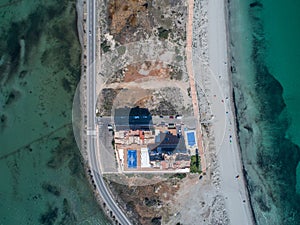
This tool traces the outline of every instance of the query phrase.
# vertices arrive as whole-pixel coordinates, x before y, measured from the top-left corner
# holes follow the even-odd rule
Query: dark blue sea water
[[[233,73],[234,91],[237,113],[238,129],[244,166],[255,217],[258,224],[285,224],[300,224],[300,169],[298,165],[300,160],[300,119],[299,114],[300,106],[300,69],[299,65],[300,59],[300,2],[295,0],[280,1],[276,0],[260,0],[256,1],[244,0],[230,0],[230,14],[232,65],[237,71]]]
[[[74,139],[72,128],[72,103],[75,90],[80,78],[81,68],[81,50],[77,35],[75,1],[59,0],[38,1],[34,0],[13,1],[1,0],[0,5],[0,178],[0,225],[31,224],[109,224],[93,196],[92,190],[85,175],[81,156]]]

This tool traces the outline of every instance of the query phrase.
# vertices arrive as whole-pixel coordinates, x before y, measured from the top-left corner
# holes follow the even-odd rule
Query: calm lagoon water
[[[71,115],[73,96],[80,77],[80,64],[81,50],[77,35],[75,1],[50,0],[41,2],[36,0],[12,1],[1,0],[0,5],[0,172],[1,176],[0,191],[0,224],[10,225],[21,224],[109,224],[94,198],[85,175],[81,157],[73,136]]]
[[[298,164],[300,160],[300,119],[299,115],[300,105],[300,69],[299,65],[300,59],[300,13],[300,2],[295,0],[280,1],[276,0],[261,0],[257,1],[243,0],[230,0],[230,13],[232,60],[236,72],[232,74],[233,78],[240,142],[243,160],[255,217],[258,224],[295,224],[299,224],[300,218],[300,168]]]

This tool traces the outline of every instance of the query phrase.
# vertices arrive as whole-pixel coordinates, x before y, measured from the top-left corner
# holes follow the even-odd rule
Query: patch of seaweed
[[[58,187],[49,183],[44,182],[42,185],[43,190],[44,190],[56,196],[60,196],[60,191]]]
[[[51,225],[55,224],[56,221],[58,216],[58,209],[59,208],[55,207],[48,206],[48,210],[40,216],[39,221],[41,224],[46,225]]]
[[[74,154],[74,153],[73,149],[75,148],[74,143],[71,142],[70,139],[66,138],[60,138],[58,146],[54,149],[52,151],[52,155],[51,159],[47,162],[47,166],[53,169],[56,169],[61,167],[67,162],[71,159]]]
[[[71,208],[69,203],[67,199],[65,197],[63,200],[63,207],[62,212],[63,216],[59,224],[63,225],[76,224],[76,218],[75,214],[71,212]]]
[[[19,91],[13,90],[12,90],[7,97],[5,104],[5,106],[9,106],[10,105],[14,102],[18,100],[21,96],[21,93]]]

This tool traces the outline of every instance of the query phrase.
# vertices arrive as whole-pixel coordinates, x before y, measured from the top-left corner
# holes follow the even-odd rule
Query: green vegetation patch
[[[126,51],[126,47],[125,46],[121,46],[117,48],[117,49],[119,56],[124,55]]]
[[[198,173],[200,174],[202,172],[200,168],[200,156],[193,155],[192,157],[191,155],[190,169],[190,173]]]
[[[171,30],[168,30],[162,27],[160,27],[159,26],[158,31],[159,38],[164,39],[168,39],[170,31]]]
[[[182,80],[183,73],[181,69],[176,66],[172,65],[170,65],[171,70],[170,75],[170,79],[181,80]],[[178,56],[176,57],[180,57],[182,56]]]
[[[169,178],[175,178],[182,179],[186,177],[186,173],[177,173],[173,175]]]
[[[191,90],[190,86],[187,90],[189,98],[190,96],[191,98]]]
[[[179,55],[176,56],[176,61],[179,62],[181,62],[183,59],[183,57]]]
[[[101,92],[101,93],[103,100],[100,104],[100,115],[111,115],[112,105],[113,107],[113,102],[115,98],[121,89],[104,88]]]
[[[107,40],[103,41],[101,44],[101,48],[103,51],[105,53],[109,51],[110,51],[110,47],[112,47],[108,44]]]

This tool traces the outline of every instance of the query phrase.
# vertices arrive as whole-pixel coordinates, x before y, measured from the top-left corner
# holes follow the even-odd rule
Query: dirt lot
[[[142,79],[146,77],[147,76],[151,77],[149,76],[160,78],[169,78],[170,76],[170,69],[161,62],[143,62],[142,64],[136,65],[130,65],[125,68],[124,81],[125,82],[137,81],[138,79]]]
[[[108,182],[112,192],[113,192],[114,196],[118,196],[117,199],[118,203],[123,207],[124,211],[126,211],[128,216],[137,224],[147,224],[151,225],[156,224],[163,224],[167,223],[174,214],[171,206],[175,204],[174,197],[183,182],[190,180],[190,178],[187,178],[185,174],[176,174],[171,176],[167,180],[166,178],[162,181],[144,186],[135,186],[128,184],[127,185],[118,183],[113,181]],[[128,183],[132,183],[134,179],[144,179],[139,177],[128,177]],[[123,176],[123,181],[125,179]]]
[[[170,79],[181,80],[182,76],[182,71],[179,66],[167,64],[159,61],[145,61],[141,62],[128,65],[121,70],[118,71],[112,76],[108,79],[107,84],[113,83],[128,82],[136,81],[137,82],[142,82],[146,79],[150,77],[152,78],[165,79]]]
[[[106,11],[108,16],[107,19],[108,24],[107,31],[114,36],[115,40],[122,44],[142,40],[154,35],[159,37],[161,39],[166,39],[170,38],[177,39],[184,39],[186,7],[184,1],[176,0],[167,1],[153,0],[110,0],[107,5]]]
[[[157,80],[154,82],[148,81],[146,85],[143,83],[146,87],[144,87],[136,83],[129,86],[124,86],[122,85],[116,88],[107,88],[103,89],[98,98],[97,105],[98,110],[102,116],[109,116],[113,114],[112,110],[116,108],[120,108],[127,107],[133,108],[137,106],[141,108],[147,108],[153,116],[156,115],[177,115],[192,116],[191,108],[192,109],[187,89],[185,87],[177,86],[175,82],[168,84],[171,86],[167,86],[162,85],[162,87],[157,86],[156,88],[150,85],[156,85]],[[167,81],[160,80],[160,85]]]
[[[120,0],[113,0],[109,2],[108,11],[110,26],[111,34],[116,35],[123,36],[125,32],[130,32],[129,29],[134,28],[140,27],[144,29],[149,32],[151,29],[151,27],[148,8],[149,3],[145,0],[126,0],[128,1]]]

